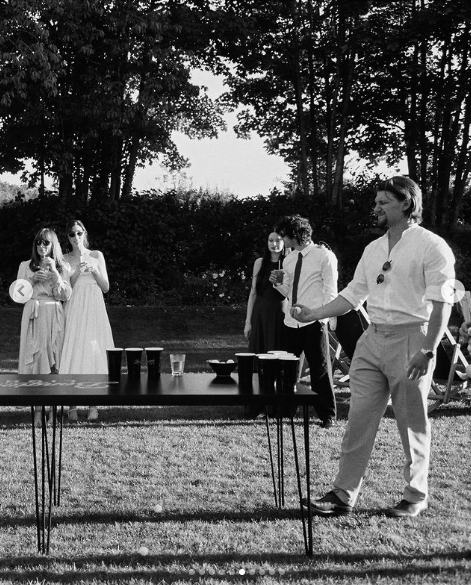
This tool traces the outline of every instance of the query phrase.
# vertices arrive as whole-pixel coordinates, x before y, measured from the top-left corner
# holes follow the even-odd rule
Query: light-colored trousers
[[[416,380],[409,380],[406,375],[406,367],[412,357],[422,347],[428,324],[378,325],[371,324],[358,342],[350,369],[350,381],[351,397],[347,428],[342,443],[338,473],[333,486],[339,490],[338,495],[346,504],[355,505],[373,447],[379,425],[390,397],[405,455],[404,478],[407,483],[402,496],[405,500],[415,503],[428,498],[428,474],[431,438],[431,431],[427,413],[427,398],[430,388],[434,366],[430,368],[428,374]]]

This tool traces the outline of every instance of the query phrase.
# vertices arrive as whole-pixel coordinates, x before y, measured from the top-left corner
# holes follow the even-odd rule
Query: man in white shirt
[[[350,283],[329,305],[320,308],[294,307],[291,313],[302,322],[344,314],[368,300],[368,312],[372,322],[357,344],[350,370],[351,397],[348,424],[342,444],[339,468],[332,490],[323,497],[312,502],[313,510],[322,516],[350,513],[356,502],[381,419],[391,398],[405,456],[404,475],[406,485],[400,502],[387,512],[394,517],[416,516],[428,506],[428,476],[431,436],[430,425],[427,414],[427,398],[435,365],[436,350],[448,323],[451,307],[445,300],[455,277],[453,252],[442,238],[419,226],[422,212],[422,194],[417,184],[407,177],[398,176],[385,181],[377,191],[374,210],[380,227],[388,228],[387,233],[367,246]]]
[[[294,249],[283,261],[283,282],[279,285],[273,272],[270,278],[271,283],[288,299],[282,337],[282,348],[299,356],[304,351],[305,357],[309,365],[312,389],[317,395],[315,408],[324,428],[329,428],[336,417],[336,405],[333,387],[328,368],[329,352],[324,329],[327,324],[317,321],[301,324],[291,316],[290,309],[296,300],[311,307],[322,307],[337,296],[337,260],[334,254],[324,246],[315,245],[312,241],[312,229],[308,220],[298,215],[284,217],[275,230],[284,240],[285,247]]]

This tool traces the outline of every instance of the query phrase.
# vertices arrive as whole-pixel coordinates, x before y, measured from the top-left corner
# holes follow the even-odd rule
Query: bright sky
[[[192,140],[179,133],[174,134],[174,139],[182,155],[189,159],[191,166],[184,171],[188,181],[193,187],[228,192],[241,197],[267,195],[274,186],[282,187],[281,182],[287,179],[289,171],[281,157],[269,155],[265,152],[262,139],[256,135],[247,140],[237,138],[232,129],[236,122],[236,113],[225,115],[228,130],[215,139]],[[162,186],[164,172],[157,164],[148,168],[139,170],[136,174],[135,187],[139,190]],[[223,85],[221,80],[210,73],[197,71],[192,74],[195,84],[207,86],[209,97],[216,99],[223,91]]]
[[[225,115],[228,130],[215,139],[192,140],[179,133],[174,134],[174,139],[181,154],[190,160],[191,166],[184,171],[183,184],[188,186],[231,193],[241,197],[268,195],[272,188],[282,186],[282,181],[287,179],[289,170],[280,157],[269,155],[265,152],[262,139],[255,135],[248,140],[238,139],[232,129],[236,121],[236,114]],[[144,169],[137,169],[134,186],[138,191],[157,188],[173,187],[178,180],[169,175],[168,171],[155,164]],[[196,84],[207,86],[210,97],[215,98],[223,92],[222,81],[207,72],[196,72],[192,75]],[[5,173],[0,175],[0,181],[16,184],[20,184],[20,177]]]
[[[194,187],[232,193],[241,197],[267,195],[274,186],[282,187],[281,182],[287,179],[289,171],[281,157],[269,155],[265,152],[262,139],[255,134],[248,140],[238,139],[232,129],[236,122],[236,113],[225,115],[228,131],[220,134],[217,139],[194,140],[175,132],[174,139],[181,154],[189,159],[191,166],[183,171],[188,184]],[[173,186],[172,179],[165,170],[155,164],[145,169],[139,169],[136,174],[134,186],[139,190],[161,187],[165,185]],[[192,74],[195,84],[206,86],[210,97],[215,99],[224,91],[222,80],[207,72],[197,71]]]

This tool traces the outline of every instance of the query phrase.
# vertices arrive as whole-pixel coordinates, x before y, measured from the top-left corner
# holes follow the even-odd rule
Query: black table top
[[[304,385],[298,384],[296,394],[264,394],[259,391],[258,378],[254,373],[252,388],[248,389],[239,388],[237,373],[223,379],[212,374],[202,373],[187,373],[180,377],[174,377],[170,374],[161,374],[157,379],[148,379],[145,372],[137,379],[133,379],[123,374],[119,382],[110,381],[108,375],[32,375],[9,373],[0,374],[0,406],[52,406],[84,404],[93,406],[120,405],[134,406],[153,405],[280,405],[286,404],[313,405],[316,394]]]

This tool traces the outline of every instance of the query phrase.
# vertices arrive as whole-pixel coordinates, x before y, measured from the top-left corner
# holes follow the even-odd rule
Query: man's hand
[[[290,313],[292,317],[301,322],[311,322],[316,320],[316,317],[314,316],[315,310],[310,309],[304,305],[296,304],[291,308]]]
[[[406,368],[406,373],[407,377],[411,380],[416,380],[423,376],[427,374],[429,368],[433,367],[436,361],[429,359],[425,356],[419,351],[413,357],[409,363]]]

